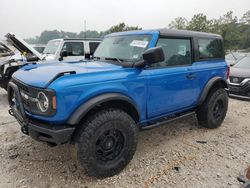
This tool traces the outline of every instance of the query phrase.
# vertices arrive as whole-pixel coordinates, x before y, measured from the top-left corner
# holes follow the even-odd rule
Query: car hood
[[[2,42],[0,40],[0,57],[3,57],[10,56],[14,55],[14,52],[7,46]],[[2,50],[7,51],[5,53],[1,53]]]
[[[25,52],[33,55],[39,58],[39,60],[42,60],[43,59],[43,55],[41,54],[27,43],[24,40],[12,33],[8,33],[4,36],[6,37],[8,42],[12,45],[19,51],[21,52],[19,53],[23,53]]]
[[[230,70],[230,77],[237,77],[246,78],[250,78],[250,69],[245,68],[241,68],[231,67]]]
[[[49,85],[49,83],[59,75],[65,73],[73,72],[76,74],[84,74],[104,71],[108,71],[120,69],[124,68],[122,66],[100,61],[79,61],[75,62],[61,62],[38,64],[33,64],[27,65],[15,72],[12,77],[28,85],[36,87],[45,88]],[[63,75],[66,76],[68,75]]]

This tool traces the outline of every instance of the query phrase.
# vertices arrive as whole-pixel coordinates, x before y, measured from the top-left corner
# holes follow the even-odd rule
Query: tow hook
[[[28,127],[24,125],[24,126],[21,127],[21,131],[25,134],[28,135]]]
[[[11,109],[9,109],[8,113],[9,111],[9,115],[14,116],[13,110]]]

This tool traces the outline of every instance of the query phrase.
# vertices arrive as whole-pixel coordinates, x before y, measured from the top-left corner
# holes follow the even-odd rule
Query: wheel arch
[[[107,94],[102,94],[97,96],[90,99],[86,102],[80,105],[73,113],[70,117],[67,122],[67,124],[74,125],[78,125],[84,118],[90,114],[95,113],[93,112],[99,109],[99,110],[106,107],[111,107],[115,108],[115,107],[123,110],[133,117],[133,119],[137,122],[139,122],[140,114],[139,115],[139,110],[137,106],[133,100],[129,97],[125,95],[118,93],[105,93]]]
[[[228,86],[227,81],[221,77],[216,76],[216,77],[211,78],[207,83],[203,90],[201,95],[199,99],[198,105],[201,105],[205,100],[207,96],[212,89],[217,87],[220,88],[226,88],[227,90]]]

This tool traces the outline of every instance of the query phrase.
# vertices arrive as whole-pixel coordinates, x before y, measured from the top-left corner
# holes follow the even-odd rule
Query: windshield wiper
[[[121,65],[124,67],[133,67],[134,62],[130,60],[120,59],[116,57],[98,57],[96,56],[92,58],[95,60],[109,60],[114,61],[112,62],[108,61],[113,64],[117,64],[119,63]],[[118,63],[116,63],[114,62],[118,62]]]
[[[115,58],[111,57],[107,57],[103,59],[108,60],[110,60],[117,61],[122,64],[122,62],[125,60],[117,58],[113,57]]]
[[[93,60],[100,60],[102,58],[95,56],[93,56]]]
[[[93,59],[96,60],[94,59],[99,60],[109,60],[116,61],[120,63],[121,63],[125,60],[114,57],[100,57],[94,56]]]

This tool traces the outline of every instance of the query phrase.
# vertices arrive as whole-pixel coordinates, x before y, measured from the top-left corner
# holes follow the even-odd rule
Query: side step
[[[141,126],[141,130],[146,130],[154,128],[170,122],[178,120],[186,117],[191,116],[195,114],[195,111],[187,111],[189,112],[181,113],[180,113],[172,115],[162,118],[160,118],[160,119],[148,122],[147,125]]]

